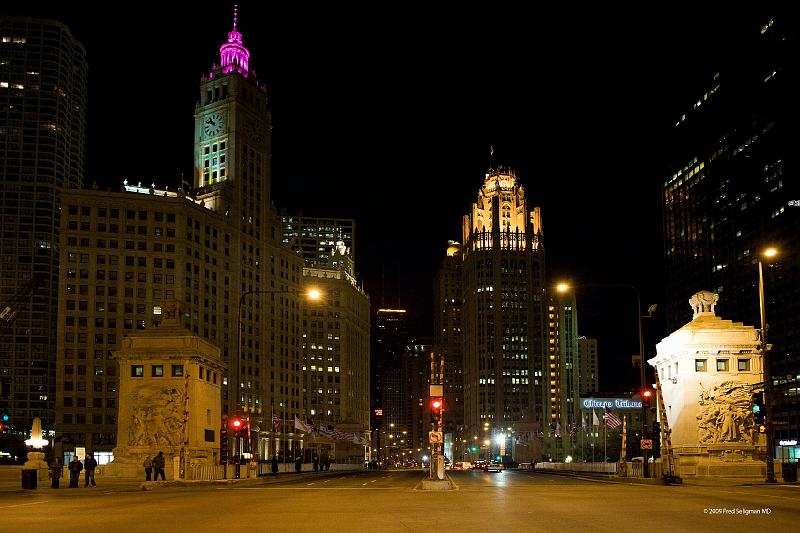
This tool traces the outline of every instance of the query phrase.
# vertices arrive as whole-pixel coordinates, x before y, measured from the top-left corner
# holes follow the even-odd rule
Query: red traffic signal
[[[644,401],[649,401],[653,394],[653,391],[649,389],[645,389],[642,393],[642,397]]]
[[[431,406],[432,410],[436,411],[440,411],[442,409],[443,405],[443,399],[441,398],[432,398],[431,401]]]
[[[242,421],[239,419],[233,419],[231,423],[232,426],[234,430],[238,431],[242,426]]]

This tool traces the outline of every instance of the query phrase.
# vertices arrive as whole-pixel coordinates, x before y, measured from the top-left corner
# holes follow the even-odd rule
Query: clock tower
[[[267,93],[265,85],[259,82],[250,64],[250,51],[243,46],[242,35],[237,28],[237,11],[234,7],[233,27],[220,47],[220,64],[214,64],[210,72],[201,78],[199,99],[195,110],[194,169],[193,184],[197,201],[224,221],[224,267],[227,273],[224,277],[224,315],[232,333],[222,344],[223,359],[227,366],[229,388],[223,391],[223,414],[247,417],[263,408],[267,400],[266,359],[259,348],[273,338],[274,332],[264,327],[267,319],[267,297],[256,292],[275,286],[274,265],[277,253],[272,244],[273,238],[270,190],[270,174],[271,118],[267,108]],[[202,230],[196,221],[194,230]],[[282,307],[274,312],[284,314]],[[263,428],[270,426],[253,422]]]
[[[250,51],[242,45],[242,35],[237,29],[237,12],[234,8],[233,30],[228,33],[227,40],[220,47],[220,63],[213,65],[210,73],[201,78],[199,99],[195,112],[195,129],[194,186],[198,200],[202,200],[206,207],[228,218],[245,233],[258,239],[268,228],[270,197],[270,158],[271,118],[267,108],[266,86],[258,81],[254,70],[249,67]]]

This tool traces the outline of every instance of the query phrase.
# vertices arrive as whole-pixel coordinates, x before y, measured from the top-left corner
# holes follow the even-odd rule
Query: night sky
[[[277,206],[309,215],[354,218],[357,225],[357,272],[375,304],[408,307],[418,336],[432,335],[432,277],[450,239],[461,240],[461,219],[475,199],[489,163],[489,145],[495,148],[493,163],[514,168],[532,204],[542,206],[549,278],[585,284],[629,283],[641,288],[643,307],[663,301],[660,185],[667,173],[668,135],[673,124],[708,86],[717,65],[734,52],[738,36],[756,31],[766,17],[743,9],[729,15],[699,13],[695,6],[632,11],[605,3],[586,8],[568,4],[561,8],[501,8],[496,1],[473,7],[452,3],[447,7],[415,2],[353,6],[339,1],[316,7],[307,3],[259,2],[239,1],[239,28],[260,80],[266,82],[273,121],[273,198]],[[124,5],[29,1],[2,8],[8,13],[54,18],[66,23],[87,49],[89,68],[87,182],[117,189],[123,179],[179,187],[181,173],[192,176],[194,111],[200,78],[219,58],[218,48],[232,27],[232,1],[195,2],[183,9],[162,3]],[[629,356],[638,351],[633,292],[587,287],[578,296],[580,334],[599,338],[601,388],[611,391],[638,384],[638,374],[629,368]],[[665,335],[661,316],[645,323],[646,353],[654,355],[654,343]]]

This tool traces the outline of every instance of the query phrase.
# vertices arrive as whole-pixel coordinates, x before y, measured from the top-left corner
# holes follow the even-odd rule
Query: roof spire
[[[227,42],[223,43],[220,48],[220,67],[224,75],[230,72],[237,72],[245,77],[249,76],[249,51],[242,45],[242,34],[237,30],[238,16],[238,5],[234,4],[233,30],[228,33]]]

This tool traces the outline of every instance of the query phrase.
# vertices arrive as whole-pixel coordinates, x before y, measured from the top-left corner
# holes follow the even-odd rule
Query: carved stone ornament
[[[130,446],[169,445],[178,446],[182,441],[183,429],[185,421],[184,412],[184,400],[183,393],[176,388],[159,386],[145,386],[132,393],[129,399],[132,406],[128,440]]]
[[[752,411],[752,400],[751,385],[732,381],[727,381],[715,386],[709,390],[703,389],[700,395],[699,404],[702,410],[697,414],[698,436],[698,442],[702,445],[728,443],[754,444],[758,441]]]
[[[689,303],[693,310],[693,318],[697,318],[702,313],[711,314],[715,314],[715,307],[719,299],[719,295],[709,291],[701,291],[696,293],[689,299]]]

